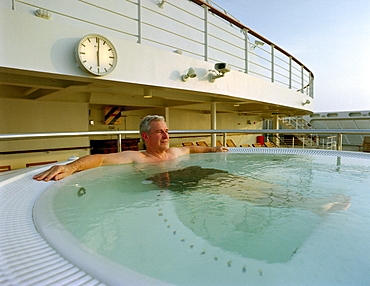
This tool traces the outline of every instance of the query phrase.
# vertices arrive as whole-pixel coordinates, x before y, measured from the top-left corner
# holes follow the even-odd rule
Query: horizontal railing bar
[[[87,131],[83,132],[71,132],[49,133],[41,133],[19,134],[0,134],[0,140],[7,140],[28,139],[40,139],[58,137],[88,136],[107,135],[118,135],[120,134],[125,135],[138,134],[139,136],[140,132],[138,131]]]
[[[184,133],[210,133],[214,134],[223,133],[234,133],[257,134],[268,134],[272,133],[291,134],[370,134],[370,129],[355,130],[349,129],[327,129],[329,130],[323,129],[308,130],[296,129],[269,129],[239,130],[240,129],[232,130],[226,130],[173,130],[168,132],[171,133],[179,134]]]
[[[269,134],[273,133],[286,134],[357,134],[370,135],[370,129],[355,130],[349,129],[317,129],[313,130],[293,129],[250,129],[246,130],[232,129],[227,129],[225,130],[172,130],[168,132],[171,134],[221,134],[225,133],[256,134]],[[138,131],[87,131],[85,132],[71,132],[49,133],[35,133],[13,134],[0,134],[0,140],[15,140],[36,139],[40,139],[60,137],[96,136],[101,135],[138,135],[141,133]]]

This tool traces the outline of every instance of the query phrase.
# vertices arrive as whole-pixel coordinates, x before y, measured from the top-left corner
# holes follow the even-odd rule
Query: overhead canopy
[[[196,110],[207,113],[211,110],[210,103],[217,102],[217,113],[243,113],[253,115],[259,115],[265,118],[269,118],[273,115],[279,114],[280,117],[310,114],[308,111],[270,103],[262,102],[224,95],[188,90],[129,83],[113,81],[109,81],[102,78],[78,77],[63,75],[42,73],[34,71],[19,70],[6,68],[0,68],[0,97],[4,98],[25,99],[40,101],[84,102],[92,104],[122,106],[124,110],[135,110],[155,108],[179,108],[183,109]]]

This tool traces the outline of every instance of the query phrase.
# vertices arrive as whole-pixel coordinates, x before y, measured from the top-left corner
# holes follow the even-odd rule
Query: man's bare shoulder
[[[190,154],[190,149],[187,147],[172,147],[168,149],[167,152],[169,154],[176,157],[185,155]]]
[[[126,164],[124,163],[137,163],[144,162],[146,156],[140,151],[122,151],[124,152],[113,153],[104,155],[103,165]]]

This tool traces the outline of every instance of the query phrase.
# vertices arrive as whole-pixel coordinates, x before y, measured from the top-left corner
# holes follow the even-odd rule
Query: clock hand
[[[100,49],[100,42],[98,38],[96,38],[97,44],[98,44],[97,55],[97,66],[100,67],[99,51]]]

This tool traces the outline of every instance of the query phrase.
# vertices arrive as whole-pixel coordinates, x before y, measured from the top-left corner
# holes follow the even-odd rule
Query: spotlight
[[[144,89],[144,93],[143,98],[147,99],[151,99],[153,97],[152,92],[152,90],[150,89]]]
[[[251,44],[251,49],[253,50],[258,46],[263,46],[264,44],[265,43],[257,40],[255,40],[254,44]]]
[[[212,84],[215,80],[216,79],[223,77],[224,77],[225,73],[230,72],[231,70],[230,65],[226,63],[216,63],[214,67],[216,69],[210,71],[213,73],[209,74],[209,79]]]
[[[189,78],[193,78],[197,76],[196,72],[194,68],[190,67],[188,70],[188,72],[186,74],[182,75],[182,81],[186,82]]]
[[[159,8],[163,9],[164,3],[165,5],[166,0],[160,0],[162,1],[157,1],[157,3],[159,7]]]
[[[49,20],[51,19],[51,13],[48,11],[43,9],[39,9],[35,11],[35,15],[38,17],[43,18]]]

